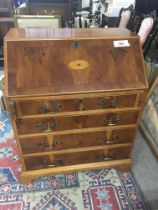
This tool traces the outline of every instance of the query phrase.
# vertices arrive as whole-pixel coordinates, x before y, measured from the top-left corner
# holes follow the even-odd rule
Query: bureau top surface
[[[12,28],[8,33],[5,38],[6,40],[11,41],[26,40],[24,41],[31,40],[47,40],[51,39],[55,40],[72,39],[98,39],[102,38],[103,39],[112,38],[116,38],[120,37],[121,38],[131,36],[136,36],[130,32],[130,31],[126,29],[112,28],[104,29],[100,28],[92,29],[68,29],[64,28],[58,29],[47,29],[41,28],[37,29],[31,28],[22,29],[18,29]]]
[[[5,55],[5,95],[9,96],[48,95],[94,92],[119,90],[142,89],[146,89],[147,85],[141,48],[139,41],[139,37],[125,29],[111,28],[107,29],[26,29],[13,29],[9,31],[4,40],[5,45],[4,49]]]

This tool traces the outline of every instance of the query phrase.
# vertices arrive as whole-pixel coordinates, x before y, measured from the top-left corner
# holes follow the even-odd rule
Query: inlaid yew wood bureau
[[[24,183],[28,183],[37,177],[42,176],[86,170],[90,169],[107,168],[119,168],[125,170],[129,170],[131,166],[131,150],[139,123],[140,116],[144,101],[147,89],[147,83],[145,73],[141,48],[139,41],[139,37],[131,33],[127,30],[113,29],[23,29],[12,29],[5,38],[5,98],[7,106],[12,122],[22,164],[22,171],[21,178]]]

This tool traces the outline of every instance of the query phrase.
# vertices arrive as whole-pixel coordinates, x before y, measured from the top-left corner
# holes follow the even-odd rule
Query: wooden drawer
[[[47,118],[41,119],[43,118],[35,119],[36,118],[31,119],[17,120],[16,122],[17,126],[18,134],[23,134],[44,133],[48,133],[58,131],[86,128],[105,127],[120,125],[125,125],[136,124],[139,112],[137,111],[132,111],[128,112],[124,112],[114,113],[102,114],[85,116],[67,117],[51,118]]]
[[[67,99],[54,100],[52,99],[49,100],[46,98],[47,99],[37,100],[16,101],[14,105],[13,104],[17,117],[22,117],[20,116],[31,115],[50,114],[63,112],[67,112],[93,110],[103,109],[116,108],[123,108],[134,107],[137,95],[138,94],[129,94],[131,95],[111,96],[106,96],[90,98],[86,97]]]
[[[104,150],[100,150],[84,152],[79,152],[67,154],[53,155],[37,157],[33,157],[25,158],[25,161],[27,170],[34,170],[46,168],[52,168],[62,166],[67,166],[72,165],[89,163],[105,161],[109,161],[123,159],[129,158],[128,157],[130,151],[130,147],[125,147],[127,148],[121,148]]]
[[[106,131],[102,132],[97,132],[81,134],[60,135],[55,136],[51,135],[47,136],[30,138],[26,138],[21,140],[21,145],[23,153],[26,154],[54,151],[67,149],[76,148],[89,147],[96,146],[109,145],[118,144],[131,143],[134,133],[134,129],[123,129],[119,130],[113,130],[109,136]]]

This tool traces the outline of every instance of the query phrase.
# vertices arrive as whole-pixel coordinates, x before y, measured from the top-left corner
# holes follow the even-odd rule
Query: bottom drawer
[[[127,159],[129,155],[130,150],[130,146],[126,147],[114,149],[102,150],[91,151],[85,152],[80,152],[58,155],[53,155],[37,157],[30,157],[25,158],[26,169],[29,170],[35,170],[47,168],[51,168],[65,166],[69,166],[73,165],[89,163],[107,161],[123,159]]]

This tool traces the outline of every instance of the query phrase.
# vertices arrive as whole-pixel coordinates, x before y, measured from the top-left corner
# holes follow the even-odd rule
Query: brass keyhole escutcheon
[[[86,60],[76,59],[78,60],[71,61],[68,65],[71,70],[77,70],[75,71],[80,70],[86,70],[89,66],[89,62],[85,61]]]

